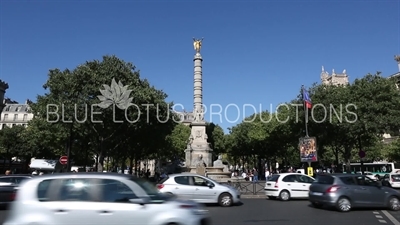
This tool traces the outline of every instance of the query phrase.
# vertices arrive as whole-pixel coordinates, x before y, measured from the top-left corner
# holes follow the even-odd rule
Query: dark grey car
[[[391,188],[382,186],[381,182],[374,181],[366,176],[358,174],[322,174],[317,176],[315,182],[311,184],[309,192],[309,200],[315,208],[319,208],[323,206],[333,206],[342,212],[349,212],[352,208],[369,207],[386,207],[392,210],[396,211],[400,209],[400,193]]]

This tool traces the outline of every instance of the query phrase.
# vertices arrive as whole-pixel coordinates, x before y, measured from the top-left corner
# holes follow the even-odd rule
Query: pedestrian
[[[265,179],[268,180],[268,177],[270,176],[270,172],[267,167],[265,170]]]
[[[256,168],[253,168],[253,182],[258,182],[258,172]]]
[[[5,175],[10,175],[11,173],[11,171],[10,170],[6,170]]]

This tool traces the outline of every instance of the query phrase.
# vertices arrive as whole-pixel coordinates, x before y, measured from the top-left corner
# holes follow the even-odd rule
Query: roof
[[[31,169],[48,170],[54,170],[59,162],[58,160],[40,159],[36,159],[32,161],[30,165],[29,165]]]
[[[137,178],[131,175],[126,174],[112,173],[93,172],[87,173],[89,172],[83,172],[81,173],[63,173],[45,174],[40,176],[36,176],[34,177],[35,179],[48,178],[67,178],[65,177],[72,178],[80,178],[78,177],[87,178],[100,178],[98,177],[105,178],[111,178],[130,179],[140,180]]]
[[[20,112],[29,112],[30,108],[29,105],[25,104],[6,104],[3,110],[3,113],[7,113]]]

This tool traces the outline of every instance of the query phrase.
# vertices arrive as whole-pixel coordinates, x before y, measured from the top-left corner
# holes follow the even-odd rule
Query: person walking
[[[253,182],[258,182],[258,172],[256,168],[253,168]]]

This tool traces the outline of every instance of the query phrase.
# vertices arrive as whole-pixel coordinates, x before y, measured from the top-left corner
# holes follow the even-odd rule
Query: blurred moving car
[[[15,199],[16,192],[20,183],[24,180],[32,178],[31,177],[31,175],[8,175],[6,176],[1,176],[0,179],[0,206],[2,207],[6,206]]]
[[[10,212],[3,225],[20,225],[37,224],[46,225],[85,224],[108,225],[112,224],[127,225],[160,225],[171,224],[194,225],[209,225],[209,213],[194,201],[178,201],[159,192],[151,183],[128,175],[105,173],[74,173],[72,174],[57,174],[35,177],[23,183],[17,193],[16,199],[11,205]]]
[[[368,171],[364,171],[364,174],[360,171],[359,171],[357,172],[356,173],[356,174],[361,175],[363,174],[364,175],[368,177],[373,180],[377,181],[378,179],[376,175]]]
[[[382,179],[382,183],[386,186],[388,186],[394,188],[400,188],[400,173],[391,173],[389,174],[385,174]]]
[[[325,174],[323,175],[318,175],[315,182],[310,187],[309,196],[309,200],[314,207],[319,208],[325,205],[328,206],[334,206],[338,211],[347,212],[353,208],[362,207],[386,207],[395,211],[400,210],[400,193],[391,188],[382,186],[381,182],[374,181],[365,175],[351,174]]]
[[[162,192],[167,194],[176,196],[182,199],[193,200],[200,203],[217,203],[221,206],[228,207],[240,202],[240,194],[234,187],[227,185],[219,184],[218,182],[206,177],[200,175],[189,173],[183,173],[177,174],[170,175],[162,180],[157,184],[157,188]]]
[[[266,182],[265,188],[264,188],[266,196],[270,199],[274,199],[279,198],[280,200],[287,201],[292,198],[308,198],[308,193],[310,185],[314,182],[314,178],[304,174],[296,173],[283,173],[279,174],[274,174],[269,177]]]

